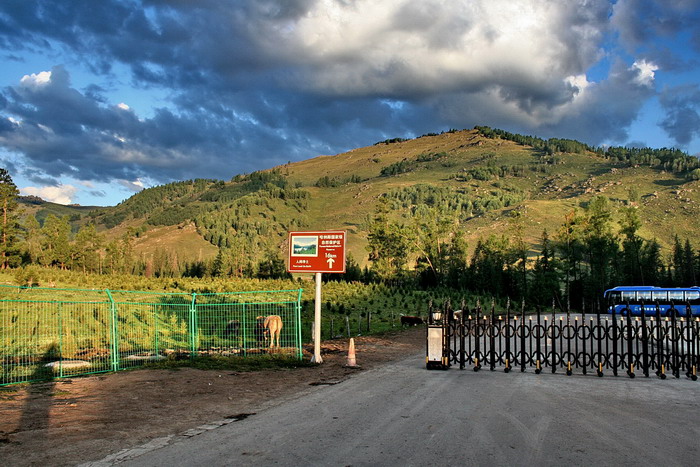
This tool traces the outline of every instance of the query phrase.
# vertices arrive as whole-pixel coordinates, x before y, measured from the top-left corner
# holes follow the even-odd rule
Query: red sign
[[[289,232],[289,251],[288,272],[307,273],[345,273],[345,253],[346,231],[312,231],[310,232]]]

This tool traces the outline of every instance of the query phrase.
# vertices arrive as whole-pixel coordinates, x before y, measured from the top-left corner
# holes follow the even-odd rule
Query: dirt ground
[[[141,445],[155,438],[182,433],[204,424],[228,418],[240,418],[304,393],[319,385],[334,384],[362,371],[425,349],[425,329],[420,327],[381,336],[361,336],[355,338],[357,368],[347,368],[348,339],[322,342],[323,364],[312,367],[239,373],[183,368],[176,370],[139,370],[61,380],[38,384],[0,387],[0,464],[10,466],[35,465],[71,465],[98,460],[124,449]],[[312,348],[304,348],[307,360]]]

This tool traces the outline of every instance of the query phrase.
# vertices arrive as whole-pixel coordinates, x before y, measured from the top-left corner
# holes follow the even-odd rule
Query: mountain
[[[111,208],[106,208],[93,206],[65,205],[49,202],[37,196],[18,196],[18,203],[24,214],[33,215],[41,224],[50,214],[59,217],[68,216],[75,232],[80,225],[84,224],[86,219],[97,212]]]
[[[116,237],[131,229],[138,234],[135,250],[148,256],[160,249],[179,251],[200,259],[214,258],[220,249],[235,258],[233,267],[243,271],[247,262],[256,262],[271,250],[285,250],[288,230],[344,229],[348,231],[348,248],[358,263],[366,264],[368,224],[380,206],[389,206],[389,218],[410,223],[410,216],[434,206],[443,206],[456,218],[472,250],[479,238],[510,233],[517,228],[533,253],[538,251],[543,229],[555,235],[571,210],[582,210],[595,196],[606,196],[614,208],[635,206],[643,225],[638,233],[646,239],[656,238],[664,249],[672,245],[674,236],[693,239],[700,210],[700,170],[697,159],[674,149],[592,148],[572,140],[554,139],[546,140],[480,127],[474,129],[431,134],[409,140],[393,139],[333,156],[323,156],[221,181],[202,179],[178,182],[144,190],[112,208],[55,207],[47,203],[36,210],[37,216],[63,209],[78,222],[94,221],[108,236]]]

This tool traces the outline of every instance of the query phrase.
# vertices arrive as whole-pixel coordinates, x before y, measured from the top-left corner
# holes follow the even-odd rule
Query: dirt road
[[[209,422],[252,413],[280,403],[305,391],[313,391],[315,385],[331,384],[349,378],[354,374],[420,351],[425,345],[425,330],[421,327],[380,337],[364,336],[355,338],[357,362],[361,369],[346,368],[348,339],[329,341],[322,345],[323,364],[317,367],[240,373],[188,369],[170,370],[140,370],[71,379],[38,384],[0,388],[0,455],[3,465],[72,465],[100,459],[127,448],[137,446],[159,437],[180,433]]]

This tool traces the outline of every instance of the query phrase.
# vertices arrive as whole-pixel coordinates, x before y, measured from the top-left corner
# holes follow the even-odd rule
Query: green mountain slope
[[[94,212],[93,219],[109,233],[132,227],[141,233],[136,249],[151,255],[157,242],[166,249],[200,249],[198,256],[212,258],[219,249],[226,252],[234,270],[242,271],[248,263],[254,263],[270,251],[284,253],[287,230],[344,229],[348,231],[348,248],[358,262],[366,263],[368,222],[380,205],[388,205],[390,218],[407,222],[412,215],[438,205],[446,209],[459,220],[458,229],[465,233],[471,250],[478,239],[519,229],[532,250],[536,251],[544,228],[553,235],[560,228],[568,212],[583,208],[596,195],[608,196],[614,207],[635,206],[642,220],[641,235],[647,239],[656,238],[664,248],[670,248],[674,235],[693,239],[700,206],[697,160],[674,150],[641,151],[637,150],[597,150],[568,140],[543,140],[481,128],[425,136],[410,140],[391,140],[333,156],[323,156],[224,181],[198,180],[179,182],[145,190],[117,206]],[[193,225],[206,248],[192,246]]]

